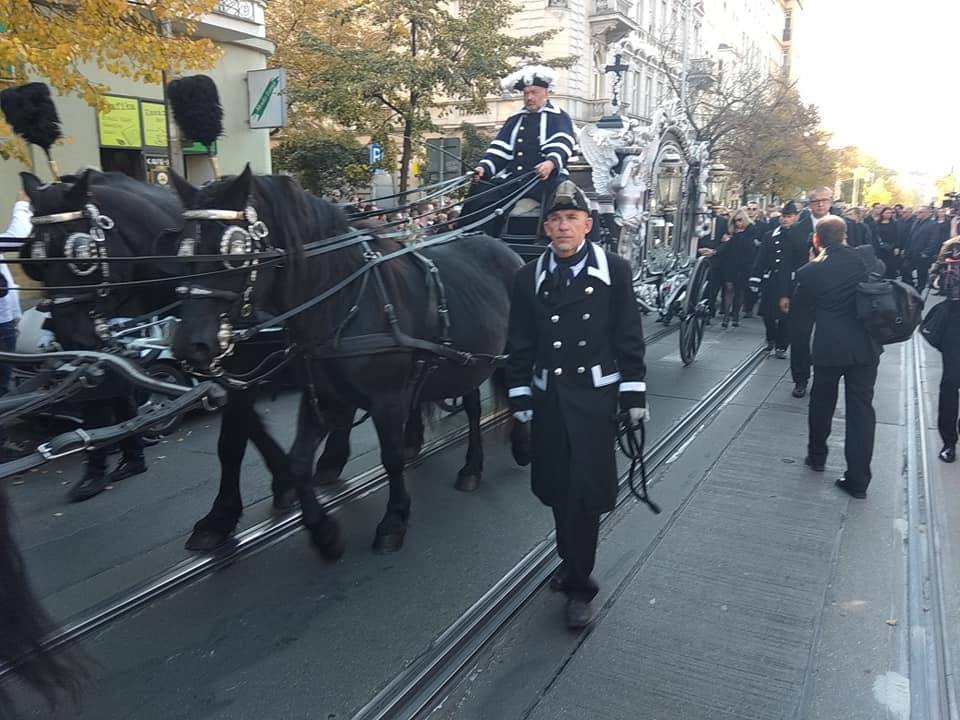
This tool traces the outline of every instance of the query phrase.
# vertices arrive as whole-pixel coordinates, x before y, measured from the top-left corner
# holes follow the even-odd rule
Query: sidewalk
[[[910,717],[910,680],[906,481],[903,471],[908,436],[902,383],[907,364],[902,346],[891,346],[882,358],[875,400],[879,425],[868,500],[853,500],[832,485],[843,472],[843,403],[841,394],[826,473],[815,473],[804,466],[807,399],[794,400],[786,362],[770,359],[665,472],[653,492],[669,517],[663,522],[637,510],[606,527],[599,551],[598,574],[602,588],[592,631],[572,639],[557,638],[556,628],[562,621],[562,599],[545,592],[523,611],[491,652],[478,660],[473,677],[452,692],[439,716],[454,718],[530,718],[534,720],[722,720],[727,718],[878,719]],[[960,467],[938,464],[935,484],[945,545],[960,547]],[[944,555],[944,587],[947,628],[960,621],[960,554]],[[927,400],[939,381],[939,355],[926,353]],[[933,424],[926,431],[928,455],[934,458],[940,446]],[[955,636],[949,644],[955,656],[960,650]]]

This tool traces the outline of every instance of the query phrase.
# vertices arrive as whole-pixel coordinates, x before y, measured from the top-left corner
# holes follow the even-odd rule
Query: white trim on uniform
[[[619,370],[607,375],[603,375],[601,365],[593,365],[591,369],[594,387],[598,388],[608,386],[621,380],[621,375]]]
[[[532,389],[528,386],[517,386],[519,387],[510,388],[508,392],[508,397],[513,398],[532,395]]]
[[[593,244],[592,249],[598,267],[588,266],[587,271],[589,275],[595,277],[608,286],[612,285],[607,258],[604,250]]]
[[[622,393],[629,392],[646,392],[646,386],[645,382],[639,381],[632,382],[622,382],[619,387],[619,391]]]
[[[548,370],[544,368],[539,375],[534,371],[532,379],[533,386],[542,391],[546,391],[548,382]]]

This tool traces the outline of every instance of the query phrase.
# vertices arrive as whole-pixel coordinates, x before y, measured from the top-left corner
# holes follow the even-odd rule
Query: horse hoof
[[[280,513],[289,511],[296,507],[298,500],[296,490],[292,489],[288,489],[280,492],[273,495],[273,507],[274,511]]]
[[[312,543],[325,559],[330,562],[334,562],[340,559],[345,550],[345,546],[342,540],[338,523],[335,520],[329,519],[318,527],[310,529]]]
[[[463,492],[472,492],[477,491],[480,485],[481,475],[478,473],[461,471],[458,476],[454,486],[456,490]]]
[[[210,530],[194,530],[188,539],[185,544],[185,549],[192,552],[211,552],[224,546],[232,538],[232,533],[226,533]]]
[[[316,470],[312,481],[314,486],[327,486],[335,484],[342,481],[339,469],[320,469]]]
[[[405,535],[405,530],[401,531],[396,531],[388,533],[382,533],[378,532],[373,543],[373,551],[377,554],[389,554],[400,550],[403,546]]]
[[[408,463],[414,461],[419,457],[421,450],[421,446],[416,446],[412,447],[405,447],[403,451],[403,455],[404,461]]]

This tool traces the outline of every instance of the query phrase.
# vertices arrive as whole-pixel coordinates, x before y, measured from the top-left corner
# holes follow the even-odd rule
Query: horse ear
[[[170,174],[175,191],[180,198],[185,207],[190,207],[199,190],[199,189],[177,173],[171,169]]]
[[[34,202],[36,194],[43,183],[37,176],[29,172],[23,171],[20,174],[22,185],[24,191],[33,202]]]
[[[242,173],[231,180],[221,193],[220,200],[225,209],[244,209],[247,205],[253,193],[254,181],[254,176],[249,164],[247,163]]]
[[[89,201],[91,183],[94,171],[87,168],[73,186],[67,192],[64,197],[65,204],[71,207],[81,207]]]

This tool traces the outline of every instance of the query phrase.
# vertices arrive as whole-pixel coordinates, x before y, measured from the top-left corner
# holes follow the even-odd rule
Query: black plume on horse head
[[[200,142],[209,148],[217,138],[223,134],[223,109],[220,103],[217,87],[213,80],[207,75],[201,74],[179,78],[168,84],[168,94],[172,107],[174,118],[183,135],[192,140]]]
[[[59,117],[48,87],[45,83],[32,82],[23,85],[3,90],[0,94],[0,109],[15,132],[28,142],[40,146],[49,157],[51,147],[62,135]]]

